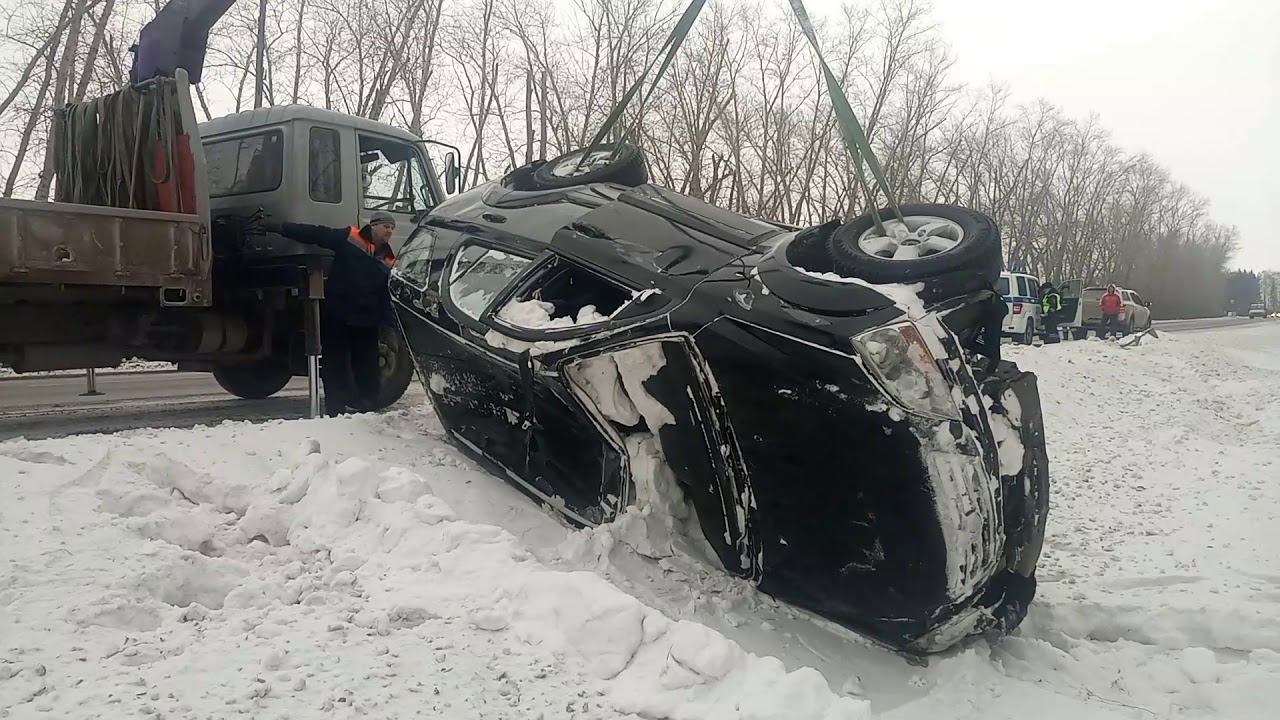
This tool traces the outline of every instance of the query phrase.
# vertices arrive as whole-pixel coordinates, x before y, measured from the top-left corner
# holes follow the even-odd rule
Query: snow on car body
[[[975,332],[983,301],[970,293],[933,302],[927,311],[909,287],[877,287],[849,278],[827,279],[793,266],[784,250],[797,234],[646,183],[596,183],[528,191],[530,167],[439,205],[405,246],[390,284],[401,324],[436,412],[452,439],[524,490],[583,526],[611,522],[633,504],[678,514],[690,505],[706,541],[727,571],[753,580],[764,591],[849,625],[887,644],[916,651],[937,651],[976,631],[1016,627],[1031,598],[1047,503],[1047,476],[1034,378],[1005,363],[976,378],[961,343]]]

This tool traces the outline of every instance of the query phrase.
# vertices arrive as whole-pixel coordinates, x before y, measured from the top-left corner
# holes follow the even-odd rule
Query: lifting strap
[[[654,61],[661,57],[661,61],[649,84],[649,88],[642,97],[642,104],[647,101],[660,79],[668,68],[705,3],[705,0],[692,0],[655,56]],[[627,90],[605,119],[600,128],[578,160],[576,168],[602,144],[617,123],[622,117],[628,105],[644,84],[645,80],[653,69],[652,62]]]
[[[876,183],[899,222],[903,220],[896,198],[870,143],[838,80],[828,65],[822,53],[816,32],[802,0],[789,0],[791,8],[818,60],[841,134],[847,149],[854,161],[856,174],[867,198],[868,210],[878,231],[884,234],[884,228],[875,205],[874,197],[869,188],[863,166],[864,159]]]

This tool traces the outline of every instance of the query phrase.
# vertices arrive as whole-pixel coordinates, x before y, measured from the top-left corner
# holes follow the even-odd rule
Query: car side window
[[[1025,276],[1018,276],[1017,279],[1019,295],[1025,297],[1029,297],[1031,293],[1029,286],[1030,284]]]
[[[1131,294],[1131,297],[1134,302],[1139,305],[1143,305],[1145,304],[1143,300],[1140,295],[1135,292]]]
[[[559,258],[557,258],[532,276],[496,313],[496,321],[522,330],[555,332],[606,322],[617,315],[638,296],[632,291],[609,281],[598,275]]]
[[[473,320],[478,320],[498,296],[532,261],[527,258],[479,245],[470,245],[461,249],[455,257],[449,276],[449,295],[454,305]]]
[[[414,234],[402,249],[397,259],[394,271],[406,281],[421,290],[426,288],[430,269],[430,262],[436,234],[428,228],[422,228]]]

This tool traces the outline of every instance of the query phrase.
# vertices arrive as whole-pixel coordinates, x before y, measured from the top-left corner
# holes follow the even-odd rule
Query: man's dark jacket
[[[387,263],[350,239],[350,229],[284,222],[280,233],[293,240],[331,250],[334,254],[332,265],[325,283],[325,312],[334,321],[354,326],[375,327],[391,319],[392,310],[387,287],[390,269]],[[367,225],[361,232],[363,239],[371,246]]]

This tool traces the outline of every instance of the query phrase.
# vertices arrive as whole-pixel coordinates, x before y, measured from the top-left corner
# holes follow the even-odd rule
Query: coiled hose
[[[175,107],[172,82],[162,79],[139,88],[130,87],[97,99],[69,105],[56,113],[54,130],[56,187],[55,199],[61,202],[147,210],[162,210],[158,196],[159,187],[170,180],[173,172]]]

